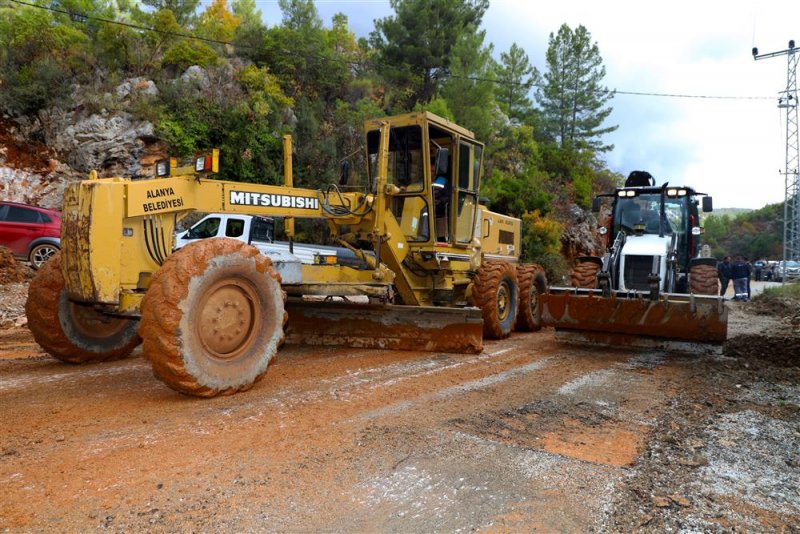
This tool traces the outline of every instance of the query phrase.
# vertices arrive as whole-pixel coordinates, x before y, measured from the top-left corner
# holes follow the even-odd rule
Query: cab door
[[[457,181],[453,192],[455,199],[455,209],[451,211],[454,223],[454,246],[468,246],[473,238],[478,202],[478,196],[483,146],[460,139],[458,146],[458,154]]]

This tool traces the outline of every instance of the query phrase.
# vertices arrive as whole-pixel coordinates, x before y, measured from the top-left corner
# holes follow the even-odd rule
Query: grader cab
[[[265,374],[269,362],[284,341],[432,351],[480,352],[483,337],[506,337],[512,329],[533,330],[540,328],[539,296],[547,287],[541,267],[520,264],[520,220],[488,211],[478,200],[484,147],[470,131],[425,111],[366,122],[367,186],[360,191],[343,191],[335,184],[322,191],[295,187],[291,164],[291,138],[284,138],[284,185],[263,185],[211,179],[218,161],[213,157],[199,159],[190,169],[164,165],[156,179],[90,178],[67,188],[63,205],[62,253],[42,269],[31,285],[26,311],[35,340],[54,357],[69,362],[82,363],[125,357],[143,340],[143,351],[158,378],[179,392],[209,397],[248,389]],[[295,218],[317,218],[326,221],[332,241],[356,254],[361,264],[302,263],[290,254],[265,255],[246,243],[224,238],[200,240],[172,252],[177,220],[195,210],[281,217],[291,243]]]

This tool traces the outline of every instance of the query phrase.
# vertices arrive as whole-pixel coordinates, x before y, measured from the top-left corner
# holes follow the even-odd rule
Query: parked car
[[[798,261],[787,260],[786,262],[781,261],[775,268],[775,280],[781,282],[785,280],[788,281],[795,280],[800,278],[800,262]]]
[[[60,250],[60,237],[61,215],[59,211],[13,202],[0,201],[0,246],[8,247],[17,258],[29,262],[34,269],[38,269],[52,256]]]

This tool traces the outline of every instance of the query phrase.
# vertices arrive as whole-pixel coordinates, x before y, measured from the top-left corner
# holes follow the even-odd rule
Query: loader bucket
[[[541,297],[543,326],[553,326],[558,331],[574,332],[589,340],[615,345],[657,346],[640,341],[661,340],[717,345],[724,343],[727,333],[727,308],[719,297],[676,294],[661,294],[657,300],[651,300],[648,294],[633,292],[612,292],[611,296],[604,297],[594,290],[563,288],[553,288]]]
[[[482,351],[483,320],[480,310],[476,308],[451,308],[387,305],[357,304],[346,302],[306,301],[290,299],[286,305],[288,320],[286,328],[286,342],[297,344],[350,346],[348,347],[477,354]]]

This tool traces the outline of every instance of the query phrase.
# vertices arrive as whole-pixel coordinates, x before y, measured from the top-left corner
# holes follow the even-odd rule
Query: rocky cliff
[[[0,119],[0,198],[15,201],[56,208],[61,208],[64,189],[68,183],[82,179],[93,169],[102,177],[113,176],[137,177],[150,175],[152,163],[165,155],[166,147],[156,138],[152,123],[133,120],[127,112],[101,110],[89,113],[77,98],[75,109],[43,109],[37,116],[14,119],[7,117]],[[113,98],[124,108],[125,101],[136,91],[151,91],[155,89],[153,82],[134,78],[119,85]]]

